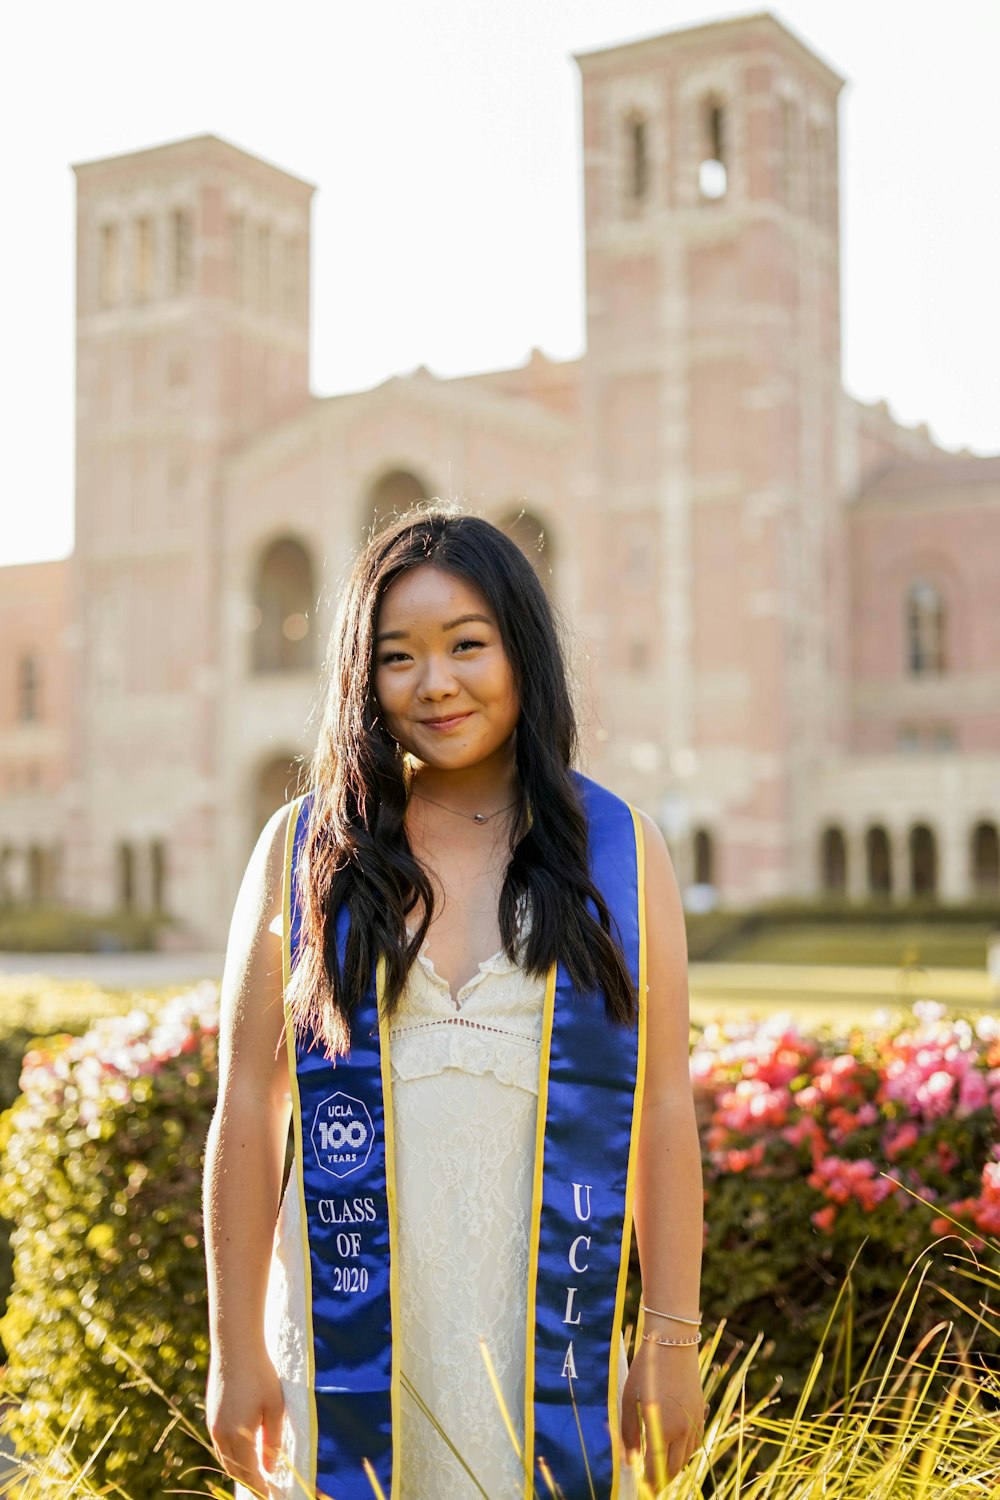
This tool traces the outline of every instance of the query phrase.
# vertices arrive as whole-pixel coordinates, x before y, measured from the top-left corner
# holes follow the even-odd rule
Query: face
[[[385,725],[400,745],[423,763],[441,769],[465,769],[506,753],[520,714],[520,705],[510,664],[504,650],[496,620],[483,594],[469,581],[430,565],[422,565],[400,574],[384,593],[376,623],[373,686]]]

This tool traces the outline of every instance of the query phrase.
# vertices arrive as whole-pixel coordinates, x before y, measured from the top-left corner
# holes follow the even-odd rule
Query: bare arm
[[[212,1357],[206,1403],[209,1431],[228,1474],[266,1494],[266,1483],[257,1460],[256,1432],[262,1428],[265,1459],[269,1467],[280,1438],[283,1404],[280,1385],[264,1348],[264,1304],[290,1116],[289,1084],[284,1035],[282,955],[282,890],[285,842],[290,809],[287,805],[272,817],[261,834],[245,872],[232,917],[221,992],[219,1095],[207,1142],[204,1188],[205,1233]]]
[[[689,1071],[689,1022],[686,933],[681,898],[667,847],[656,824],[641,814],[646,851],[647,1013],[647,1049],[637,1166],[635,1219],[645,1304],[683,1319],[698,1318],[703,1232],[703,1188],[700,1151]],[[623,1399],[622,1437],[628,1449],[639,1448],[638,1402],[642,1404],[647,1428],[647,1478],[656,1479],[647,1407],[657,1406],[668,1476],[676,1475],[696,1450],[704,1419],[697,1347],[669,1346],[643,1342],[633,1362]],[[690,1325],[646,1315],[645,1331],[659,1338],[683,1339],[696,1333]]]

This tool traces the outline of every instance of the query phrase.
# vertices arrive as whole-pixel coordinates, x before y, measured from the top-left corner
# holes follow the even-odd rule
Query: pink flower
[[[826,1234],[832,1234],[836,1218],[836,1209],[831,1203],[827,1206],[814,1212],[811,1216],[811,1220],[817,1229]]]
[[[793,1146],[797,1147],[821,1135],[820,1127],[812,1116],[804,1115],[797,1121],[784,1127],[780,1132],[783,1139]]]
[[[961,1079],[957,1112],[962,1117],[985,1107],[990,1100],[985,1079],[979,1069],[969,1068]]]
[[[734,1149],[724,1153],[724,1169],[731,1173],[739,1173],[762,1163],[765,1147],[761,1141],[750,1148],[742,1150]]]
[[[932,1116],[942,1116],[950,1112],[953,1097],[954,1081],[951,1073],[939,1068],[917,1089],[917,1097],[927,1115]]]
[[[920,1132],[916,1124],[911,1121],[906,1121],[886,1143],[886,1152],[889,1158],[894,1161],[901,1155],[912,1148],[920,1138]]]

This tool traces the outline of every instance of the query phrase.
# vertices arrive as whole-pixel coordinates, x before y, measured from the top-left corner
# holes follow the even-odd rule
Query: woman
[[[655,823],[573,769],[575,725],[549,602],[532,568],[512,540],[483,520],[437,505],[408,512],[370,541],[352,569],[332,642],[329,690],[307,795],[275,813],[257,843],[236,902],[223,981],[220,1086],[206,1160],[206,1229],[212,1345],[206,1416],[217,1452],[230,1476],[263,1495],[305,1497],[314,1485],[343,1497],[372,1494],[365,1467],[398,1500],[529,1495],[551,1473],[566,1495],[634,1496],[635,1478],[619,1453],[638,1454],[644,1415],[646,1475],[676,1474],[696,1449],[704,1422],[697,1350],[702,1184],[689,1076],[685,928],[669,854]],[[646,1327],[629,1370],[619,1331],[633,1198]],[[296,1162],[282,1198],[281,1179],[290,1115],[295,1126]]]

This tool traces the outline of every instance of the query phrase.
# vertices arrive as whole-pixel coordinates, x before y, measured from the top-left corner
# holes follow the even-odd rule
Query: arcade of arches
[[[163,913],[168,909],[167,880],[167,847],[163,838],[118,840],[110,854],[114,861],[116,906],[119,911]],[[34,844],[22,849],[8,845],[0,849],[0,907],[18,905],[39,906],[60,904],[61,895],[62,851],[58,845],[43,847]]]
[[[819,887],[820,893],[860,897],[874,895],[935,898],[939,893],[938,836],[926,823],[915,823],[906,828],[890,830],[879,824],[869,825],[861,834],[848,838],[841,826],[829,825],[820,834],[818,854]],[[974,899],[992,899],[1000,895],[1000,835],[996,824],[980,820],[968,834],[966,853],[969,895]]]

